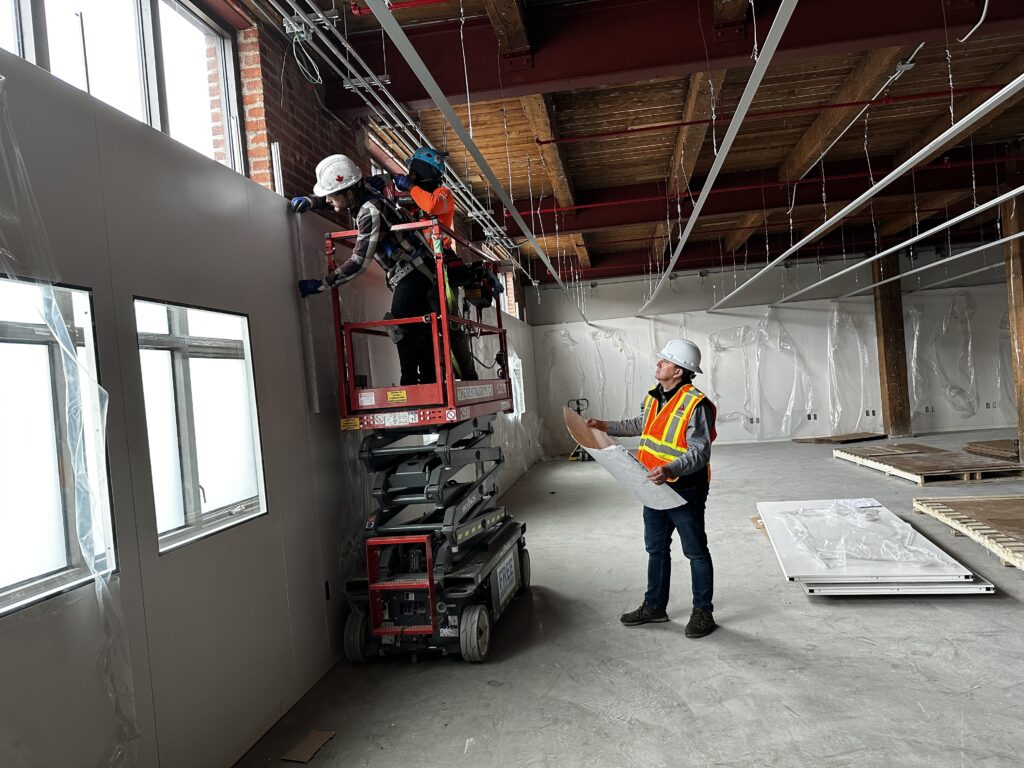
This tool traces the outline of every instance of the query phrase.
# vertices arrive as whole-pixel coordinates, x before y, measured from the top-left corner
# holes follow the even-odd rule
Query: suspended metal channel
[[[344,83],[360,96],[382,128],[390,132],[398,145],[411,156],[416,147],[432,143],[402,106],[391,94],[377,76],[316,4],[305,0],[312,15],[301,7],[296,0],[282,0],[292,10],[291,14],[279,0],[267,0],[283,20],[299,18],[322,45],[310,38],[305,41],[324,60]],[[455,197],[473,220],[480,223],[492,248],[521,268],[513,254],[516,245],[495,220],[490,210],[484,207],[473,194],[470,187],[449,167],[446,171]],[[339,64],[348,71],[343,72]]]
[[[650,297],[637,311],[637,317],[653,303],[668,280],[695,225],[704,204],[711,192],[714,183],[722,167],[769,65],[797,4],[797,0],[784,0],[779,8],[729,125],[701,191],[665,270]]]
[[[493,191],[505,207],[567,297],[573,298],[534,234],[484,157],[473,139],[400,25],[390,12],[386,0],[366,0],[366,4],[373,12],[382,27],[433,100],[474,160]],[[571,301],[585,323],[590,324],[581,305]],[[795,4],[796,0],[785,0]]]
[[[957,137],[1013,96],[1024,87],[1024,74],[1022,74],[922,148],[834,215],[825,221],[739,286],[711,306],[707,311],[712,312],[719,310],[723,305],[749,288],[776,266],[808,244],[815,241],[841,221],[935,151]],[[778,304],[786,303],[816,287],[831,281],[848,272],[920,239],[920,235],[887,251],[857,263],[851,267],[781,299]],[[979,206],[974,213],[984,209]],[[1010,195],[1019,193],[1017,189]]]

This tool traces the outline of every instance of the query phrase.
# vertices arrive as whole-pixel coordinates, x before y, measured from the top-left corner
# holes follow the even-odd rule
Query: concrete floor
[[[313,727],[338,731],[310,766],[668,766],[885,767],[1020,766],[1024,763],[1024,572],[1004,566],[980,546],[930,518],[910,512],[913,496],[1024,494],[1024,481],[924,487],[831,458],[830,446],[782,443],[716,446],[707,524],[716,570],[716,633],[696,641],[683,636],[689,612],[689,573],[677,544],[669,623],[625,629],[617,616],[640,603],[646,578],[640,509],[593,463],[550,462],[538,465],[504,496],[506,505],[527,523],[534,585],[499,621],[490,660],[479,666],[448,658],[381,660],[361,667],[339,664],[243,758],[239,767],[278,765],[280,755]],[[757,500],[875,497],[998,587],[997,596],[807,598],[798,585],[785,583],[768,540],[751,525]],[[1011,437],[1007,430],[925,436],[921,442],[958,449],[966,440]]]

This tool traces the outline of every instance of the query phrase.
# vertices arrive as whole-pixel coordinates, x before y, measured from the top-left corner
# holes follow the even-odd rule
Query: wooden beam
[[[522,6],[519,0],[484,0],[488,16],[498,41],[500,54],[505,55],[527,51],[531,48],[526,29]]]
[[[1024,249],[1021,244],[1021,239],[1017,239],[1003,245],[1005,257],[1008,299],[1008,316],[1018,419],[1018,438],[1024,437]],[[1024,229],[1024,209],[1024,199],[1015,199],[1004,202],[1001,206],[1002,236],[1007,236],[1018,233]]]
[[[780,181],[790,181],[800,179],[829,147],[831,143],[849,124],[859,111],[858,107],[822,111],[793,147],[779,166],[778,177]],[[846,78],[832,98],[831,103],[852,102],[872,98],[884,84],[908,49],[903,47],[887,47],[868,52]],[[752,212],[744,221],[746,227],[737,229],[726,241],[726,250],[732,251],[742,246],[750,235],[764,224],[764,212]]]
[[[945,111],[923,131],[917,134],[897,156],[895,163],[899,165],[950,127],[950,115]],[[991,112],[982,120],[976,123],[968,130],[946,144],[939,147],[926,158],[921,160],[921,164],[925,164],[949,148],[967,140],[972,133],[984,127],[1023,99],[1024,93],[1020,93],[1008,99],[999,107]],[[985,84],[998,85],[1004,84],[1018,77],[1024,69],[1024,54],[1020,54],[990,77]],[[988,93],[977,93],[961,97],[954,104],[954,113],[957,120],[974,110],[989,98],[992,94]]]
[[[912,434],[911,414],[905,344],[901,281],[894,281],[874,288],[874,302],[883,422],[884,430],[889,437],[906,437]],[[899,270],[899,258],[897,253],[872,263],[874,282],[895,275]]]
[[[669,195],[680,194],[680,185],[685,189],[687,179],[691,179],[710,126],[710,124],[683,125],[678,131],[668,171]],[[712,112],[712,96],[718,99],[726,74],[725,69],[710,73],[698,72],[690,76],[682,112],[681,122],[690,122],[709,118]],[[652,231],[652,251],[658,251],[662,246],[658,244],[669,235],[669,225],[665,222],[659,222]]]
[[[745,213],[734,231],[726,237],[723,243],[723,247],[726,252],[731,253],[739,249],[756,232],[762,228],[765,221],[765,215],[763,211],[752,211]]]
[[[960,190],[949,192],[929,193],[918,197],[917,208],[924,209],[947,208],[972,195],[971,190]],[[934,212],[926,213],[919,217],[915,216],[914,210],[883,221],[879,227],[879,235],[884,237],[894,235],[912,227],[916,224],[938,214]]]
[[[736,23],[744,21],[746,17],[746,13],[749,6],[749,0],[715,0],[714,16],[716,24],[725,24]]]
[[[575,206],[574,193],[564,157],[559,144],[540,144],[539,148],[552,189],[559,206]],[[531,130],[537,139],[542,141],[556,138],[557,134],[548,98],[539,94],[522,97],[521,103]],[[582,234],[577,232],[570,236],[573,248],[581,266],[589,268],[591,264],[590,257]]]
[[[799,179],[811,168],[833,140],[845,129],[856,116],[862,107],[850,107],[845,109],[832,109],[822,111],[793,147],[779,168],[778,177],[781,181]],[[872,98],[890,77],[901,58],[906,55],[907,49],[903,47],[889,47],[869,51],[846,78],[831,100],[832,103],[859,101]]]

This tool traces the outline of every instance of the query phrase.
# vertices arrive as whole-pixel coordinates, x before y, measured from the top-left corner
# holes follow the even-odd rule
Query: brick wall
[[[261,185],[273,190],[273,176],[270,146],[275,141],[280,143],[283,190],[288,197],[312,191],[316,164],[326,155],[340,153],[349,154],[368,174],[369,162],[363,130],[358,125],[338,122],[321,107],[315,88],[298,71],[287,43],[274,31],[261,22],[238,32],[236,43],[241,89],[243,124],[248,165],[247,175]],[[284,62],[283,82],[281,77]]]
[[[222,90],[222,80],[219,54],[221,49],[216,39],[208,37],[206,53],[208,70],[208,79],[211,115],[211,126],[214,154],[214,160],[223,163],[227,163],[227,148],[225,142],[225,133]]]

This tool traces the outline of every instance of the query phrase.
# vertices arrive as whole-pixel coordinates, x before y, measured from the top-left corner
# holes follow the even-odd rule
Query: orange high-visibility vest
[[[688,451],[686,438],[687,428],[691,417],[698,404],[705,399],[705,395],[698,390],[691,384],[686,384],[660,409],[658,399],[649,394],[644,403],[644,423],[640,446],[637,453],[637,459],[649,470],[668,464],[680,457]],[[712,424],[709,438],[713,441],[717,435]],[[668,481],[675,482],[676,478]]]

